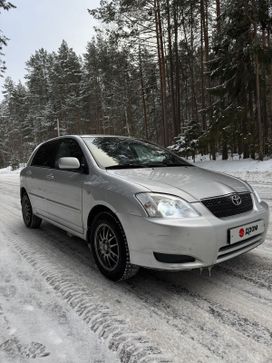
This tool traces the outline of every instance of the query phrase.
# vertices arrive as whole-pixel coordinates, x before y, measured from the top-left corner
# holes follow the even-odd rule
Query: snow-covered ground
[[[33,267],[27,263],[17,251],[11,247],[9,237],[5,233],[1,224],[0,284],[0,362],[24,362],[34,358],[41,358],[49,362],[104,362],[115,362],[119,361],[97,337],[80,319],[73,310],[66,306],[39,275],[33,271]],[[8,211],[5,218],[8,218]]]
[[[255,250],[213,268],[211,278],[205,270],[200,276],[199,271],[172,273],[143,270],[131,280],[117,284],[105,280],[97,270],[85,243],[77,238],[70,238],[62,231],[46,223],[39,230],[29,230],[24,227],[20,214],[18,173],[0,172],[0,347],[0,362],[27,362],[31,358],[46,362],[131,362],[227,362],[268,363],[272,361],[272,225],[269,230],[266,242]],[[242,177],[250,181],[272,208],[272,187],[270,166],[256,170],[256,166],[243,166],[244,161],[201,161],[197,165],[232,174],[243,173]]]
[[[119,362],[117,355],[109,349],[103,340],[98,337],[68,304],[64,303],[63,298],[48,285],[45,276],[41,276],[41,271],[36,271],[30,261],[20,248],[22,240],[34,243],[38,236],[22,235],[22,225],[19,215],[18,192],[19,175],[17,171],[13,172],[8,169],[0,171],[0,267],[0,363],[16,363],[31,362],[34,358],[37,362],[64,363],[89,362],[104,363]],[[37,269],[41,267],[39,259]]]

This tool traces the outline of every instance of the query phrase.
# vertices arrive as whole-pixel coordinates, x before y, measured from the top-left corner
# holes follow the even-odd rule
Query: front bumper
[[[268,226],[269,214],[269,207],[265,202],[257,203],[254,198],[254,207],[252,211],[230,217],[220,219],[216,217],[201,203],[193,204],[202,215],[198,218],[182,220],[156,219],[125,214],[119,214],[118,216],[123,226],[127,239],[130,252],[130,259],[133,264],[149,268],[174,271],[183,270],[188,270],[210,266],[237,256],[248,251],[264,242]],[[237,243],[230,245],[228,241],[228,231],[233,228],[251,223],[263,219],[265,227],[265,231],[258,235]],[[174,263],[160,262],[155,258],[154,253],[169,255],[183,255],[193,257],[194,262]]]

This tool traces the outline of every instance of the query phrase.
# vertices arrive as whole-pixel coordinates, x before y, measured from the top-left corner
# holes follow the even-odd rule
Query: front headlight
[[[142,205],[149,217],[158,218],[193,218],[201,216],[189,203],[178,197],[173,196],[165,194],[153,193],[137,193],[136,197]]]

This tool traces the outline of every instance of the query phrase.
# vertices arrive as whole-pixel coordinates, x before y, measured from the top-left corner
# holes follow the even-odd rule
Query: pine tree
[[[52,71],[49,75],[50,78],[51,94],[52,101],[55,114],[58,119],[63,133],[80,133],[81,131],[80,93],[81,85],[81,62],[73,49],[69,47],[67,43],[63,41],[56,54],[54,54]]]
[[[21,161],[26,161],[30,150],[26,147],[27,145],[24,138],[26,134],[25,124],[29,110],[29,105],[27,99],[27,91],[20,81],[17,85],[10,79],[6,79],[4,86],[4,100],[2,101],[0,119],[1,119],[0,138],[0,142],[2,149],[2,162],[6,165],[12,163],[17,164]]]
[[[4,46],[6,46],[8,41],[8,39],[3,33],[1,29],[0,30],[0,77],[3,76],[4,71],[6,70],[6,66],[4,61],[3,58],[4,55],[2,51]],[[13,8],[16,8],[16,6],[12,4],[12,3],[5,0],[0,0],[0,15],[2,12],[2,10],[7,11]]]
[[[217,84],[210,90],[212,94],[216,96],[217,100],[212,109],[214,117],[213,122],[210,129],[211,133],[215,130],[226,129],[231,133],[229,138],[233,140],[231,147],[233,151],[237,151],[244,154],[245,158],[249,156],[250,151],[255,148],[254,140],[256,134],[259,139],[258,148],[259,156],[262,160],[263,154],[263,118],[260,101],[260,92],[261,82],[265,81],[267,65],[265,65],[265,59],[270,65],[272,59],[268,60],[265,56],[264,51],[260,46],[260,19],[254,3],[247,0],[227,0],[222,9],[221,20],[221,32],[217,33],[214,41],[212,59],[210,62],[210,78]],[[264,71],[262,76],[260,72],[261,67]]]
[[[84,129],[86,133],[101,133],[102,131],[103,110],[102,105],[102,87],[100,74],[99,61],[99,52],[97,48],[96,40],[93,37],[92,41],[87,44],[86,52],[83,57],[84,60],[83,65],[81,88],[82,116],[84,125]]]
[[[28,97],[31,112],[28,114],[27,121],[30,131],[32,128],[33,140],[36,144],[41,141],[46,137],[56,135],[54,131],[55,123],[55,116],[53,107],[49,107],[52,103],[51,78],[50,80],[53,65],[54,55],[49,53],[43,48],[35,52],[26,63],[26,67],[27,73],[25,77],[29,92]]]

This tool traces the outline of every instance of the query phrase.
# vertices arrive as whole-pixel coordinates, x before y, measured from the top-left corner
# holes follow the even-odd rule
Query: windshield
[[[122,137],[84,137],[83,139],[88,147],[99,166],[103,167],[107,169],[136,168],[182,166],[193,166],[184,160],[167,150],[155,145],[139,140]]]

